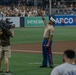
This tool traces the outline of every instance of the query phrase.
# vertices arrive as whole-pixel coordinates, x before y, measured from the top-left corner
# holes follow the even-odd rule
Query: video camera
[[[0,28],[3,30],[8,29],[15,28],[15,24],[12,24],[14,23],[9,21],[10,19],[11,18],[6,18],[6,20],[0,20]]]

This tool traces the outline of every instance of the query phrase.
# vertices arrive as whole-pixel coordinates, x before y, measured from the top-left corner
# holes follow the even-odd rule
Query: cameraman
[[[3,73],[2,68],[1,70],[2,60],[4,57],[5,61],[6,72],[4,73],[8,74],[8,73],[12,73],[9,69],[9,59],[11,56],[11,48],[10,41],[10,37],[14,37],[14,28],[10,28],[12,29],[3,29],[5,30],[2,29],[0,33],[1,46],[0,53],[0,73]]]

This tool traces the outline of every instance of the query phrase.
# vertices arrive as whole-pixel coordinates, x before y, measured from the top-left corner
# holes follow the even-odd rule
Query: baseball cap
[[[53,22],[55,22],[55,19],[52,17],[51,16],[49,20]]]

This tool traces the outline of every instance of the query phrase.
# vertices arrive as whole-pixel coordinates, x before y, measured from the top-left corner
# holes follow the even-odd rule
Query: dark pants
[[[52,41],[50,41],[50,43],[49,47],[46,47],[47,42],[48,44],[48,39],[44,39],[42,45],[42,49],[43,59],[42,66],[47,66],[49,63],[49,66],[53,66],[52,57],[52,50],[51,52],[52,45]]]

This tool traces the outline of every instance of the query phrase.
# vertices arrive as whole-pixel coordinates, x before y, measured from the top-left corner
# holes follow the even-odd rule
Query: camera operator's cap
[[[55,19],[52,17],[50,17],[50,21],[55,22]]]
[[[6,18],[6,20],[10,20],[10,18]]]

